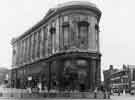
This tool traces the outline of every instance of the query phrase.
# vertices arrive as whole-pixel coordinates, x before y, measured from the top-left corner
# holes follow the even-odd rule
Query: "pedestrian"
[[[97,86],[94,91],[94,97],[96,100],[97,96]]]
[[[111,95],[113,95],[114,97],[113,89],[111,89]]]
[[[118,89],[118,96],[120,96],[120,89]]]

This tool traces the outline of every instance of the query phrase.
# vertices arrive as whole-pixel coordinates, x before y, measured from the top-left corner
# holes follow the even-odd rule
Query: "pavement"
[[[118,96],[118,95],[111,96],[111,99],[72,99],[75,100],[135,100],[135,95],[131,95],[127,94],[128,95],[122,95]],[[0,100],[73,100],[71,99],[57,99],[43,98],[34,98],[24,99],[10,98],[5,98],[7,97],[3,98],[5,97],[0,97]]]
[[[127,94],[129,95],[124,95],[116,96],[118,95],[112,96],[111,95],[111,100],[135,100],[135,95],[131,95]]]
[[[16,99],[16,98],[5,98],[5,99],[0,98],[0,100],[108,100],[108,99],[49,99],[49,98],[41,98],[41,99]],[[111,100],[109,99],[109,100]],[[134,99],[133,100],[134,100]]]

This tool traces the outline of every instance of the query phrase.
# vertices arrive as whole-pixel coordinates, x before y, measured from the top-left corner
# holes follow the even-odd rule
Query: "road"
[[[116,96],[111,96],[111,99],[109,99],[110,100],[135,100],[135,95],[131,96],[132,95],[124,95],[126,96],[122,95],[120,96],[114,95]],[[35,99],[23,99],[9,98],[0,98],[0,100],[1,100],[51,100],[46,98],[46,99],[45,98]],[[97,100],[95,99],[72,99],[75,100]],[[108,99],[96,99],[99,100],[108,100]],[[63,100],[72,100],[70,99],[60,99]],[[54,100],[60,100],[58,99],[51,99]]]

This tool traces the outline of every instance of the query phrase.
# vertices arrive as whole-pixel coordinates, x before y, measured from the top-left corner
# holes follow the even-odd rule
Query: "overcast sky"
[[[134,0],[86,0],[96,4],[100,8],[102,12],[102,16],[100,22],[100,44],[102,56],[101,62],[102,68],[106,69],[108,65],[112,64],[113,65],[118,66],[118,67],[123,64],[130,64],[135,65],[135,29],[134,25],[135,23],[135,10],[134,12],[135,7],[134,4],[135,4]],[[49,8],[53,7],[59,3],[67,2],[72,0],[1,0],[0,3],[0,47],[1,45],[0,54],[0,67],[5,67],[10,68],[12,60],[12,52],[11,39],[20,35],[32,26],[42,19],[45,15]],[[79,1],[83,1],[85,0],[81,0]]]

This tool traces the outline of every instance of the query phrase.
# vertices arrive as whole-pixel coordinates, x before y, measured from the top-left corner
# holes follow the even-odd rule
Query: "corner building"
[[[36,88],[40,83],[40,86],[43,90],[45,86],[49,89],[62,89],[60,90],[69,89],[76,89],[82,91],[93,90],[96,86],[100,84],[100,60],[101,54],[99,48],[99,22],[101,15],[101,11],[93,4],[89,2],[70,2],[61,4],[54,8],[50,9],[44,18],[39,22],[19,37],[13,39],[12,42],[13,49],[12,74],[11,86],[17,88],[25,88],[29,87]]]

